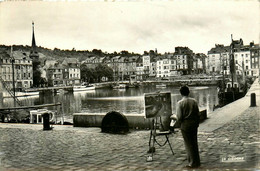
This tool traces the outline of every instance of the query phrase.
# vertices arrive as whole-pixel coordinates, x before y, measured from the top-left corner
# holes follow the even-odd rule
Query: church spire
[[[32,44],[31,48],[32,46],[32,51],[35,52],[36,52],[36,44],[34,32],[34,22],[32,22]]]
[[[30,57],[33,59],[38,59],[39,57],[39,56],[36,50],[36,44],[34,30],[34,22],[32,22],[32,41],[31,50]]]

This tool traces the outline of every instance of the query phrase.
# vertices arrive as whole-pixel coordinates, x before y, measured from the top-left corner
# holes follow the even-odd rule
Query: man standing
[[[185,167],[192,168],[196,168],[200,166],[200,160],[198,147],[197,136],[198,129],[199,123],[199,110],[197,102],[195,99],[188,97],[188,96],[190,92],[188,87],[186,86],[182,86],[180,90],[181,96],[182,94],[182,98],[177,104],[177,120],[180,122],[181,126],[180,126],[183,138],[184,138],[185,149],[186,149],[188,162],[189,164]]]

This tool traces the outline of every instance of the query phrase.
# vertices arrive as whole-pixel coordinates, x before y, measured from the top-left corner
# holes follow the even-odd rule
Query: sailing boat
[[[230,73],[231,73],[230,77],[227,82],[226,79],[224,75],[224,65],[223,68],[223,77],[222,84],[218,90],[219,90],[218,94],[220,106],[223,106],[236,100],[241,98],[245,95],[247,90],[245,89],[248,88],[244,85],[246,85],[244,77],[244,73],[242,74],[244,83],[237,79],[235,64],[234,53],[234,51],[235,45],[239,43],[238,42],[233,40],[232,35],[231,35],[230,54]],[[242,64],[243,66],[243,61]]]
[[[12,73],[12,79],[10,83],[10,80],[4,80],[1,76],[0,79],[1,83],[2,81],[3,87],[6,91],[3,92],[3,98],[13,98],[15,99],[19,97],[34,96],[39,96],[39,91],[36,91],[32,89],[26,88],[26,85],[28,88],[28,84],[22,84],[23,80],[24,82],[23,78],[16,76],[23,75],[24,75],[24,73],[22,69],[19,69],[24,67],[25,64],[27,68],[28,63],[24,64],[22,59],[18,65],[17,60],[17,55],[20,61],[21,58],[24,59],[28,58],[25,53],[18,51],[15,53],[13,52],[13,48],[11,45],[10,59],[12,67],[11,65],[12,70],[11,75]],[[16,84],[20,84],[20,87],[16,87]],[[15,72],[15,68],[20,68],[16,71]],[[6,63],[6,65],[10,65],[11,64]],[[30,75],[29,77],[26,79],[30,79]],[[29,82],[31,81],[26,81]]]

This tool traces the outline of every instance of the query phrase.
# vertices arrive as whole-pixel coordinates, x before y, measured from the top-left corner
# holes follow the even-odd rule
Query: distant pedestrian
[[[190,92],[188,87],[187,86],[183,86],[180,88],[180,92],[182,96],[182,98],[177,104],[177,120],[180,122],[181,126],[180,126],[183,138],[184,138],[184,142],[187,155],[188,162],[189,164],[185,167],[190,168],[198,168],[200,165],[200,160],[198,147],[197,136],[198,129],[199,123],[199,110],[197,102],[195,99],[188,97],[188,96]]]

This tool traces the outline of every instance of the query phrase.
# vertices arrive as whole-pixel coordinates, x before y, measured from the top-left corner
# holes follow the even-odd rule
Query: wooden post
[[[62,116],[61,123],[63,126],[64,122],[64,109],[63,104],[61,104],[62,110]]]

